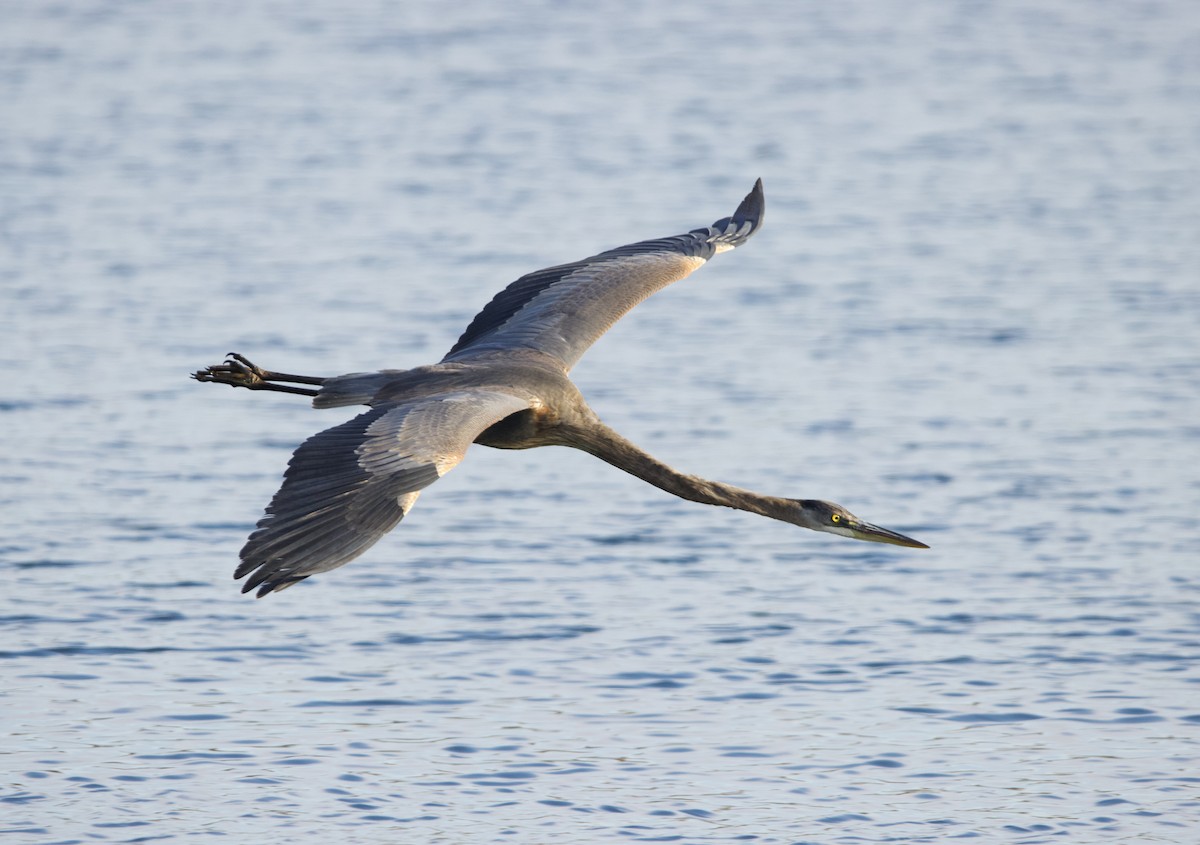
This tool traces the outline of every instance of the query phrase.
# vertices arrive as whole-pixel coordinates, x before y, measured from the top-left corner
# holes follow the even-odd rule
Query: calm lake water
[[[1194,842],[1200,815],[1200,18],[1194,2],[636,3],[0,3],[0,765],[0,843],[151,841],[533,843]],[[354,412],[309,410],[304,399],[196,384],[186,374],[235,350],[272,369],[321,375],[435,362],[492,293],[523,273],[638,239],[673,234],[727,215],[760,175],[767,186],[767,226],[749,244],[639,307],[589,352],[574,377],[607,423],[685,471],[780,495],[827,498],[932,545],[928,552],[862,544],[743,514],[681,502],[571,449],[507,453],[481,448],[422,497],[408,521],[358,562],[257,602],[231,579],[238,552],[300,440]]]

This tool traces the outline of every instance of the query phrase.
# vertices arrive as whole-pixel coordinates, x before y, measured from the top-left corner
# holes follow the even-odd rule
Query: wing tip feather
[[[707,241],[716,253],[727,251],[741,245],[761,228],[765,215],[765,199],[762,181],[760,177],[731,216],[720,219],[706,229],[694,230],[692,234],[705,236]]]
[[[751,222],[753,228],[758,228],[762,224],[765,213],[765,198],[762,178],[758,177],[751,190],[742,201],[733,215],[732,222]]]

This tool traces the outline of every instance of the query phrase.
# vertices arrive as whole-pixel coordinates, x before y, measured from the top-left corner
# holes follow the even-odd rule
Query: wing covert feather
[[[486,350],[528,348],[556,357],[570,371],[587,349],[629,310],[655,292],[689,275],[715,254],[739,246],[760,228],[765,213],[762,184],[760,179],[732,216],[681,235],[644,241],[615,248],[583,260],[535,271],[510,284],[479,312],[443,360],[461,360]]]

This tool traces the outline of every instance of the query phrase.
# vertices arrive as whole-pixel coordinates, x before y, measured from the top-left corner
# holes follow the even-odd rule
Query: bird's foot
[[[311,396],[315,396],[319,391],[314,389],[291,386],[296,384],[322,385],[325,379],[314,377],[273,372],[262,369],[238,353],[229,353],[224,363],[207,367],[192,374],[192,378],[198,381],[226,384],[235,387],[241,387],[253,390],[265,390]],[[281,384],[277,382],[287,382],[292,384]]]
[[[235,387],[243,387],[249,389],[269,389],[268,381],[270,374],[238,353],[229,353],[224,363],[207,367],[192,374],[192,378],[198,381],[226,384]]]

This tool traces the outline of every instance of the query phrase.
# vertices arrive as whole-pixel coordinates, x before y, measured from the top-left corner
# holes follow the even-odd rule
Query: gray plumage
[[[583,260],[529,273],[503,290],[476,316],[439,365],[322,378],[265,371],[234,353],[224,363],[193,373],[195,379],[254,389],[312,395],[314,408],[365,404],[372,410],[309,438],[294,452],[281,486],[242,551],[235,578],[248,577],[242,591],[257,589],[260,597],[358,557],[399,522],[412,507],[419,493],[460,462],[472,442],[508,450],[558,444],[582,449],[669,492],[694,501],[737,508],[810,528],[867,540],[924,548],[924,544],[857,519],[839,506],[817,500],[778,498],[679,473],[638,448],[601,423],[567,375],[587,349],[623,315],[654,292],[687,276],[716,254],[741,245],[761,227],[765,207],[760,179],[732,216],[685,234],[618,247]]]

